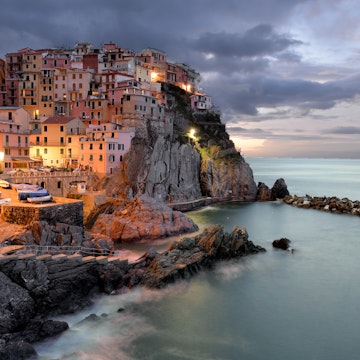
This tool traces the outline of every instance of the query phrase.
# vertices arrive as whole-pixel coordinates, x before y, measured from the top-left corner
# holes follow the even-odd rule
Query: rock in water
[[[166,251],[161,254],[152,252],[140,258],[133,266],[124,277],[121,286],[132,286],[141,285],[152,288],[161,288],[179,279],[188,278],[199,271],[202,268],[208,268],[214,265],[217,260],[222,260],[241,257],[246,255],[266,251],[261,247],[257,246],[248,240],[248,234],[245,227],[235,227],[231,233],[225,233],[222,226],[217,225],[208,228],[201,234],[192,238],[186,237],[181,240],[176,242]]]
[[[290,243],[291,241],[289,239],[285,238],[281,238],[277,240],[274,240],[272,244],[273,246],[273,247],[285,250],[289,249]]]
[[[273,201],[277,199],[282,199],[287,196],[289,195],[289,190],[288,192],[287,186],[283,178],[278,178],[275,182],[272,188],[271,189],[265,184],[261,182],[258,183],[257,200],[260,201]]]

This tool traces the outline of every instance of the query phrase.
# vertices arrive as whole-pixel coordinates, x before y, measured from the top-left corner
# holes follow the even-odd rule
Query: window
[[[122,162],[123,158],[122,154],[121,156],[120,154],[120,162]]]
[[[89,158],[89,161],[93,161],[93,155],[91,154]]]
[[[63,144],[64,142],[64,137],[60,137],[60,143]]]
[[[84,145],[82,143],[80,146],[81,150],[85,149],[84,148]]]
[[[21,156],[22,154],[22,153],[21,149],[18,149],[18,155]]]
[[[46,144],[48,142],[48,138],[46,137],[44,137],[44,143]]]
[[[99,161],[103,161],[103,155],[100,154],[99,157]]]
[[[64,126],[60,126],[60,131],[63,132],[64,130]]]
[[[46,125],[44,127],[44,132],[47,132],[48,129]]]
[[[102,150],[103,148],[103,144],[101,142],[99,145],[99,150]]]
[[[47,154],[47,148],[44,148],[44,154]]]
[[[24,154],[25,156],[29,156],[29,150],[24,150]]]
[[[68,139],[68,143],[71,143],[72,142],[72,138],[70,136]]]
[[[10,155],[10,149],[9,148],[5,148],[5,155]]]
[[[64,149],[60,149],[60,155],[63,155],[64,153]]]
[[[8,115],[8,120],[12,120],[12,112],[9,112]]]
[[[110,155],[109,158],[109,162],[114,162],[115,160],[115,156],[114,155]]]
[[[91,142],[89,145],[89,149],[92,150],[93,148],[93,144]]]

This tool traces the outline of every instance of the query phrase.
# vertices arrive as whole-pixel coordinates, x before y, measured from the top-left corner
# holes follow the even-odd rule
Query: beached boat
[[[23,183],[11,183],[11,188],[17,190],[17,191],[24,190],[29,190],[34,191],[39,189],[39,188],[43,189],[38,185],[29,184]]]
[[[41,187],[37,188],[39,189],[33,190],[30,189],[26,190],[18,190],[18,200],[28,200],[28,198],[36,198],[48,196],[50,195],[49,192]]]
[[[45,195],[47,196],[35,197],[28,197],[27,200],[28,202],[33,203],[39,203],[48,202],[52,200],[52,196],[50,195]]]

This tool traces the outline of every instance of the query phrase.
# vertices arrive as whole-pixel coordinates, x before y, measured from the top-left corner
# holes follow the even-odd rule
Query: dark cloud
[[[276,33],[271,25],[267,24],[260,24],[246,31],[242,34],[236,33],[206,33],[191,42],[191,46],[198,51],[218,57],[236,57],[240,58],[247,57],[269,56],[274,55],[286,50],[290,47],[302,44],[301,41],[295,40],[286,35]]]
[[[257,76],[253,76],[223,78],[222,83],[227,85],[219,88],[217,80],[209,82],[208,87],[212,92],[219,103],[220,108],[226,108],[241,114],[254,115],[258,114],[257,108],[262,107],[273,108],[279,106],[290,106],[305,110],[308,109],[331,109],[338,101],[349,101],[354,99],[356,95],[360,94],[360,87],[358,86],[360,79],[360,75],[355,75],[349,78],[341,80],[330,81],[323,83],[294,78],[292,79]]]
[[[318,61],[304,60],[306,50],[314,46],[302,33],[291,31],[292,21],[302,12],[303,5],[312,4],[311,0],[254,0],[250,1],[228,0],[224,2],[216,0],[193,0],[189,3],[179,1],[157,0],[150,2],[143,0],[132,1],[104,0],[100,2],[85,0],[64,0],[60,1],[40,0],[2,0],[0,15],[0,57],[28,46],[35,49],[50,47],[73,47],[76,42],[90,42],[96,46],[111,41],[123,47],[138,51],[150,46],[166,51],[170,61],[186,63],[201,73],[203,90],[213,97],[213,102],[221,111],[224,121],[238,117],[250,122],[300,118],[317,122],[336,118],[326,111],[333,108],[340,102],[352,102],[360,92],[360,76],[348,68],[330,65],[331,61],[325,66]],[[280,138],[277,130],[247,129],[244,125],[237,128],[231,128],[232,132],[245,137],[262,137],[272,139]],[[326,132],[328,137],[360,133],[359,128],[348,126],[335,127]],[[291,140],[304,139],[301,132],[294,129]],[[301,17],[302,26],[316,23]],[[313,109],[325,111],[314,114]],[[259,112],[259,108],[266,108],[266,112]],[[321,5],[330,8],[323,0]],[[351,61],[356,64],[357,56]]]
[[[360,134],[360,127],[350,126],[340,126],[330,129],[329,129],[324,132],[330,134],[334,134],[349,135]]]

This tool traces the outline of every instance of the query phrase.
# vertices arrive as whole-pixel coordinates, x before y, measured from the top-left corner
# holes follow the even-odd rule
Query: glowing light
[[[153,81],[157,78],[158,74],[156,72],[152,72],[151,75],[151,80]]]
[[[4,152],[0,152],[0,161],[4,161]]]
[[[193,128],[191,128],[187,134],[187,135],[189,139],[190,142],[190,139],[196,142],[197,140],[198,142],[198,138],[194,135],[196,134],[196,130]]]

